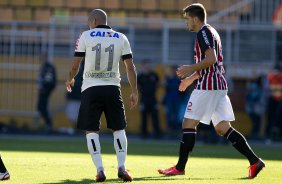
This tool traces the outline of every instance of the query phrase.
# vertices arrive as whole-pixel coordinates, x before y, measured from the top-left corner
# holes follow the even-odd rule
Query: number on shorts
[[[191,111],[192,109],[192,102],[188,102],[187,111]]]

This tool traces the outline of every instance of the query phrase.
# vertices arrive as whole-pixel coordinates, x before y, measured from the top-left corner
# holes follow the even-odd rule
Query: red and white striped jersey
[[[197,71],[200,76],[200,77],[197,82],[196,89],[201,90],[226,90],[228,89],[227,84],[227,82],[224,76],[224,69],[223,62],[222,47],[220,37],[218,33],[214,28],[207,24],[205,24],[197,34],[194,47],[194,61],[197,63],[201,62],[205,57],[205,51],[208,49],[214,49],[215,51],[217,62],[212,65],[208,68]]]

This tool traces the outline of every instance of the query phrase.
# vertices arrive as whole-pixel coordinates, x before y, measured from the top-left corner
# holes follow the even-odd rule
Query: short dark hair
[[[192,4],[188,6],[183,9],[183,15],[186,16],[186,14],[187,14],[192,17],[198,17],[200,21],[204,22],[205,20],[206,22],[206,12],[205,8],[202,4],[198,3],[193,3],[195,4]]]
[[[105,11],[101,9],[95,9],[91,11],[88,18],[88,21],[93,21],[95,18],[97,22],[98,20],[98,24],[107,24],[107,15]]]

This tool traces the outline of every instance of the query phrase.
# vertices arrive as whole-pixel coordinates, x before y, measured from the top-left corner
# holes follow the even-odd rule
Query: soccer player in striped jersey
[[[228,89],[226,80],[224,76],[223,58],[222,53],[222,47],[220,37],[216,30],[211,26],[206,23],[206,11],[203,5],[199,3],[189,5],[183,9],[184,18],[186,19],[188,30],[193,32],[197,32],[194,48],[195,53],[194,58],[196,64],[190,65],[184,65],[178,68],[176,72],[178,76],[182,78],[179,88],[180,91],[184,91],[195,80],[197,80],[196,87],[192,93],[187,106],[182,125],[183,133],[182,140],[180,144],[179,157],[178,163],[173,167],[158,170],[160,174],[169,175],[178,175],[185,174],[185,167],[188,160],[189,153],[192,152],[195,142],[197,130],[197,126],[200,122],[208,125],[212,121],[216,131],[221,136],[223,136],[231,142],[234,148],[247,158],[250,164],[249,173],[248,178],[254,178],[262,169],[265,165],[263,161],[255,155],[243,135],[233,128],[230,124],[230,122],[235,120],[231,103],[227,94]]]
[[[126,169],[125,163],[127,152],[127,140],[125,130],[126,124],[126,120],[123,102],[120,89],[120,82],[119,63],[121,59],[125,63],[128,79],[131,87],[130,104],[130,108],[134,108],[137,104],[138,100],[138,96],[136,71],[129,42],[126,36],[119,32],[115,31],[107,25],[107,15],[102,9],[95,9],[89,14],[88,22],[90,30],[83,32],[77,42],[75,52],[69,77],[66,83],[66,89],[70,92],[74,82],[74,78],[78,71],[81,60],[85,57],[85,61],[82,86],[81,103],[78,117],[77,128],[86,131],[87,146],[93,161],[97,169],[96,182],[104,182],[106,178],[101,156],[101,148],[99,140],[100,120],[103,111],[107,121],[107,127],[113,131],[114,141],[114,146],[116,151],[118,164],[118,177],[125,181],[132,181],[132,177]]]

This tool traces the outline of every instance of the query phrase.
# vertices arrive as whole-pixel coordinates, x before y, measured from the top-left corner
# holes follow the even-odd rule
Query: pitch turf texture
[[[231,184],[235,183],[250,184],[282,184],[282,146],[253,146],[253,148],[265,161],[266,167],[255,179],[251,180],[246,179],[248,171],[248,162],[229,145],[211,145],[197,144],[186,168],[186,175],[169,177],[158,174],[157,169],[171,166],[177,161],[178,145],[178,141],[143,141],[129,138],[129,145],[127,162],[127,166],[134,178],[134,183],[147,184],[180,184],[184,183],[193,184],[202,184],[206,183],[213,184]],[[11,179],[2,183],[17,184],[83,184],[94,183],[96,172],[87,150],[85,141],[83,136],[75,138],[57,137],[33,137],[19,136],[12,138],[6,136],[0,138],[0,150],[4,161],[11,175]],[[111,139],[102,137],[101,140],[103,158],[107,179],[107,183],[123,183],[117,178],[116,159],[113,146]]]

